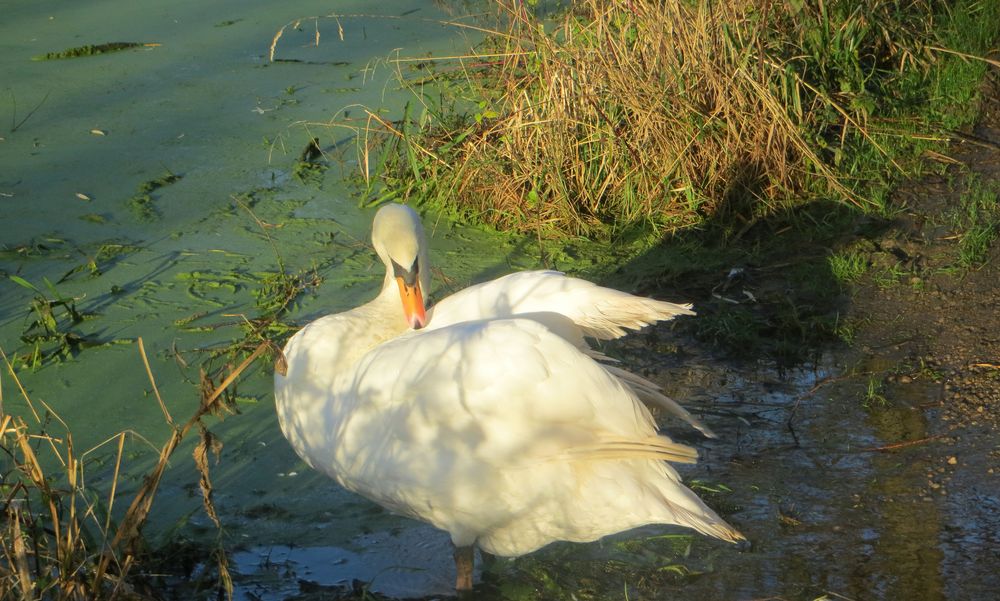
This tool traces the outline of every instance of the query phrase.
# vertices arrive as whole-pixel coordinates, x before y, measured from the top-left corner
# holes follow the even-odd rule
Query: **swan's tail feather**
[[[706,426],[675,401],[662,393],[657,385],[637,375],[615,366],[602,363],[602,367],[621,381],[643,401],[648,404],[654,404],[686,422],[709,438],[716,438],[715,434]],[[592,354],[595,359],[604,360],[596,355]]]
[[[672,319],[680,315],[695,315],[690,304],[679,304],[636,296],[610,289],[602,288],[601,291],[606,293],[606,297],[594,304],[593,309],[575,319],[586,335],[599,339],[614,339],[624,336],[628,330],[638,330],[656,322]]]
[[[581,445],[570,448],[558,455],[557,459],[574,461],[645,459],[663,460],[678,463],[693,463],[697,461],[698,454],[695,449],[686,445],[675,443],[662,436],[654,436],[641,440],[633,440],[614,438],[609,438],[592,445]]]
[[[689,527],[705,535],[714,537],[732,543],[737,543],[747,540],[741,533],[732,527],[710,509],[705,508],[706,514],[700,515],[684,508],[672,505],[673,516],[669,520],[676,524]]]

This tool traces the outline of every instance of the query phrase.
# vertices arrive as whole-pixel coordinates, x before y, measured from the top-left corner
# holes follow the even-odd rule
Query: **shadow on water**
[[[596,275],[614,288],[637,289],[641,293],[693,301],[699,317],[682,322],[681,329],[727,357],[772,359],[785,366],[816,358],[820,345],[840,339],[841,317],[848,303],[848,286],[832,271],[830,258],[834,251],[855,237],[885,226],[838,202],[814,202],[807,205],[785,209],[765,218],[725,212],[706,221],[700,228],[679,233],[606,275]]]

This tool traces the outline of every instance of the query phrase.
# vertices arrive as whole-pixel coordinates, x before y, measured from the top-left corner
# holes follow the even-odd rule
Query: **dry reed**
[[[426,109],[417,124],[383,125],[390,155],[382,174],[391,197],[452,205],[499,227],[603,236],[640,223],[668,229],[684,228],[723,215],[749,220],[818,195],[862,206],[868,202],[845,156],[861,144],[885,152],[871,126],[877,108],[873,88],[926,61],[934,13],[923,0],[900,4],[848,0],[813,3],[580,0],[553,28],[521,2],[497,1],[502,23],[479,50],[462,60],[466,96],[477,102],[474,125],[448,123],[448,111],[432,105],[400,69],[400,82],[412,86]],[[363,127],[362,165],[369,166],[370,127]]]
[[[117,500],[125,440],[132,432],[122,431],[82,455],[75,452],[71,430],[44,401],[32,401],[4,352],[0,352],[10,377],[18,389],[31,416],[22,417],[4,412],[0,395],[0,450],[4,455],[2,480],[4,533],[0,546],[0,599],[50,599],[81,600],[127,598],[151,598],[133,584],[134,569],[145,547],[141,532],[149,516],[161,480],[171,457],[193,427],[198,429],[201,437],[194,450],[195,465],[199,472],[205,510],[211,519],[219,525],[213,501],[208,456],[219,452],[221,444],[202,421],[205,416],[229,413],[225,394],[236,379],[272,345],[263,341],[236,369],[228,369],[218,386],[202,369],[202,398],[196,410],[181,426],[175,422],[161,398],[141,338],[137,343],[152,389],[172,434],[160,450],[156,466],[147,474],[120,521],[114,522],[111,515]],[[84,480],[85,457],[103,446],[116,444],[115,462],[109,490],[103,499]],[[215,559],[220,593],[231,596],[232,584],[225,552],[220,547],[211,554]],[[41,404],[45,411],[39,412],[35,403]]]

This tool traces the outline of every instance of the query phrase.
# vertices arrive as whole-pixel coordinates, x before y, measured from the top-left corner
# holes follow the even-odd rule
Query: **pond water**
[[[181,2],[8,2],[0,19],[0,252],[0,273],[21,277],[50,298],[72,298],[85,320],[73,325],[56,310],[62,328],[100,345],[18,375],[38,409],[46,402],[71,428],[76,449],[90,449],[87,477],[96,491],[106,486],[115,448],[97,446],[125,428],[131,432],[123,481],[125,498],[133,491],[169,434],[134,340],[142,336],[164,405],[181,422],[197,408],[197,350],[240,336],[240,315],[252,316],[261,273],[277,271],[280,258],[290,273],[313,269],[323,283],[299,299],[293,319],[300,321],[366,301],[383,277],[367,241],[373,210],[358,208],[362,197],[353,132],[329,122],[365,125],[365,108],[388,119],[399,118],[414,93],[400,88],[392,61],[397,57],[454,56],[471,47],[466,30],[444,22],[468,14],[447,4],[391,0],[374,7],[369,2]],[[269,373],[248,373],[238,389],[241,415],[214,426],[226,446],[214,476],[220,510],[229,517],[226,535],[255,542],[338,543],[354,534],[331,540],[313,527],[334,509],[358,503],[300,464],[277,429]],[[440,224],[433,231],[436,262],[457,281],[533,263],[507,238]],[[150,532],[168,537],[181,528],[211,525],[202,513],[188,444],[180,450],[159,493]],[[0,279],[0,346],[8,356],[31,349],[19,339],[36,318],[29,306],[37,293],[6,277]],[[329,170],[305,184],[291,173],[302,150],[314,136],[329,158]],[[61,60],[32,60],[48,53],[114,42],[137,42],[136,49]],[[28,416],[28,407],[4,373],[4,410]],[[280,520],[241,520],[268,506],[280,506],[297,530]],[[151,190],[143,185],[174,174],[180,178]],[[274,36],[284,27],[273,62],[268,57]],[[267,230],[273,246],[255,219],[278,226]],[[356,530],[353,517],[337,518]],[[328,15],[335,7],[339,18],[307,18]]]
[[[469,46],[465,30],[440,24],[465,8],[456,4],[392,0],[379,3],[311,1],[36,2],[6,1],[0,21],[0,268],[49,293],[45,279],[89,317],[71,330],[102,345],[18,374],[36,405],[44,400],[70,426],[77,449],[95,449],[88,454],[88,484],[98,491],[108,488],[115,449],[98,445],[124,428],[131,432],[119,492],[128,500],[169,434],[133,339],[142,336],[160,393],[173,417],[182,421],[197,408],[197,350],[237,337],[240,314],[252,315],[259,274],[277,270],[276,249],[289,271],[314,269],[323,282],[300,299],[292,317],[299,323],[358,304],[370,298],[383,276],[366,242],[372,210],[358,208],[357,155],[350,130],[326,126],[333,120],[363,125],[365,106],[397,119],[412,96],[393,79],[391,57],[454,56]],[[556,545],[517,561],[498,560],[480,573],[482,598],[676,598],[680,599],[953,598],[999,585],[996,574],[974,574],[961,585],[947,575],[966,571],[972,549],[988,548],[995,540],[975,527],[955,528],[965,514],[912,491],[931,467],[914,458],[871,451],[888,441],[918,439],[928,428],[922,412],[872,413],[860,409],[856,391],[822,386],[842,373],[846,359],[832,357],[810,368],[782,373],[767,365],[732,367],[693,350],[677,351],[666,327],[613,350],[707,419],[720,438],[707,442],[671,423],[670,432],[701,449],[703,459],[684,476],[753,541],[743,550],[669,529],[648,528],[588,545]],[[328,587],[371,580],[373,590],[400,597],[448,594],[453,576],[447,536],[387,513],[309,470],[293,453],[277,429],[269,374],[257,369],[239,384],[238,415],[210,425],[226,446],[212,472],[225,546],[233,552],[239,598],[280,599],[303,592],[300,579]],[[442,270],[436,293],[512,270],[541,266],[528,243],[431,218],[433,261]],[[177,454],[157,497],[148,532],[155,541],[216,536],[202,509],[189,441]],[[35,293],[5,277],[0,280],[0,345],[8,356],[26,348],[19,338],[34,318],[29,307]],[[304,183],[291,174],[300,152],[314,135],[333,163],[320,179]],[[36,61],[31,57],[108,41],[146,44],[132,50],[71,59]],[[303,17],[329,14],[333,4],[342,19],[311,20],[286,29],[277,47],[278,63],[268,62],[269,48],[278,29]],[[26,416],[29,411],[4,373],[3,410]],[[148,192],[148,202],[134,202],[144,184],[171,174],[181,178]]]

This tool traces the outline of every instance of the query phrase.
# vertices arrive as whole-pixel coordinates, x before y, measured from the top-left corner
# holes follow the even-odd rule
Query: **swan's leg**
[[[454,558],[457,572],[456,587],[456,591],[468,591],[472,589],[473,581],[474,553],[474,546],[471,545],[462,547],[456,547],[454,553]]]

